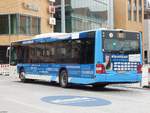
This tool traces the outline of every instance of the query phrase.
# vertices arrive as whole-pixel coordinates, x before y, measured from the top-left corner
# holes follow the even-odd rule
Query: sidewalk
[[[122,87],[131,88],[138,88],[139,89],[140,88],[141,90],[142,87],[140,83],[133,83],[131,84],[112,84],[112,86]]]
[[[124,88],[128,88],[139,89],[150,89],[150,86],[142,86],[141,83],[134,83],[130,84],[113,84],[110,86],[122,88],[120,87]]]

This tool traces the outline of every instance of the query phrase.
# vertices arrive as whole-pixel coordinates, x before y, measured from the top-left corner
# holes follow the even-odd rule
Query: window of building
[[[41,19],[39,18],[37,18],[37,33],[40,34],[41,32]]]
[[[0,34],[14,34],[12,35],[19,34],[24,34],[28,35],[33,34],[40,34],[41,30],[41,22],[40,24],[41,19],[38,17],[29,16],[25,15],[15,14],[10,14],[6,15],[0,15]]]
[[[27,34],[31,34],[31,17],[29,16],[26,17],[27,21],[26,19],[27,22],[26,25],[27,29],[26,27],[27,31]]]
[[[144,15],[144,19],[150,19],[150,14],[149,13],[145,13]],[[142,16],[141,14],[141,18],[142,20]]]
[[[17,34],[18,33],[17,29],[18,31],[17,26],[18,22],[17,24],[18,21],[17,16],[16,14],[11,14],[10,17],[10,22],[11,26],[10,24],[11,29],[10,27],[11,34]]]
[[[0,34],[9,34],[9,26],[8,15],[0,15]]]
[[[139,22],[142,22],[142,0],[139,0]]]
[[[148,51],[146,49],[144,52],[144,61],[146,65],[148,62]]]
[[[20,34],[39,34],[40,32],[40,18],[36,17],[26,16],[20,16]]]
[[[31,20],[31,32],[32,34],[36,34],[40,33],[40,19],[36,17],[32,17]]]
[[[134,21],[137,21],[137,2],[138,1],[134,0],[133,5],[133,11]]]
[[[128,20],[131,20],[131,0],[128,0]]]
[[[37,20],[34,16],[32,19],[32,25],[31,29],[32,27],[31,32],[34,34],[36,34],[37,30],[36,32],[37,25],[36,27],[37,23]]]
[[[20,16],[20,34],[27,34],[27,20],[26,16]]]
[[[9,63],[9,59],[6,57],[6,52],[8,47],[6,46],[1,46],[0,53],[0,64],[5,64]]]

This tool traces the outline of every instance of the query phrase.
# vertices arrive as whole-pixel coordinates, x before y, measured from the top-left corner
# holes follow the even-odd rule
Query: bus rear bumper
[[[134,74],[108,74],[96,75],[96,83],[101,82],[102,82],[102,78],[103,78],[103,82],[110,83],[135,83],[140,82],[142,78],[142,74],[136,74],[138,73]],[[105,76],[105,78],[101,77],[104,76]]]
[[[129,74],[131,75],[127,74],[107,74],[109,75],[105,74],[101,74],[99,75],[95,75],[95,78],[80,78],[72,77],[69,79],[69,83],[82,84],[88,85],[91,84],[98,84],[102,83],[113,84],[128,83],[137,83],[141,81],[142,75],[140,74]]]

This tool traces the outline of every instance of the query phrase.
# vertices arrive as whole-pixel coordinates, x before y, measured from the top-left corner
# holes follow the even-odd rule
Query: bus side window
[[[55,61],[55,54],[56,52],[55,43],[50,43],[52,44],[45,44],[45,51],[44,49],[45,53],[43,54],[45,54],[43,58],[43,62],[48,63],[54,63]]]

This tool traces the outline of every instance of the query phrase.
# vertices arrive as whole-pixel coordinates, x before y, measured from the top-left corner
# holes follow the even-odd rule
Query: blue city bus
[[[56,33],[44,34],[38,35],[29,40],[24,40],[11,43],[10,62],[11,65],[16,65],[18,74],[20,79],[24,82],[30,79],[41,80],[45,80],[51,82],[58,82],[61,87],[66,87],[70,84],[75,84],[92,85],[95,87],[103,87],[109,84],[128,83],[136,83],[141,81],[142,67],[142,44],[141,33],[137,32],[133,32],[124,30],[120,30],[96,29],[98,30],[85,31],[74,33]]]

